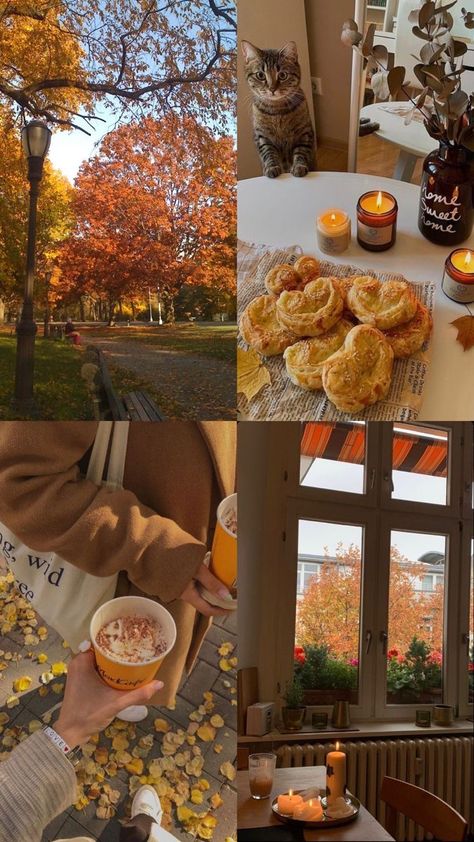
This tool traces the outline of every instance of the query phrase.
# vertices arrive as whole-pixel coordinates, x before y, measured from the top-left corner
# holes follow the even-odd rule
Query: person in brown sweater
[[[203,564],[207,550],[211,547],[217,506],[221,499],[233,492],[235,483],[236,424],[232,422],[189,422],[134,423],[130,425],[123,489],[111,492],[84,478],[98,422],[0,422],[0,520],[26,544],[37,551],[54,552],[78,568],[98,576],[108,576],[120,570],[116,595],[145,594],[163,602],[174,617],[178,632],[172,658],[167,658],[159,674],[165,686],[153,700],[154,704],[169,704],[173,701],[183,673],[191,669],[212,615],[226,612],[212,607],[199,595],[198,582],[224,597],[228,593]]]

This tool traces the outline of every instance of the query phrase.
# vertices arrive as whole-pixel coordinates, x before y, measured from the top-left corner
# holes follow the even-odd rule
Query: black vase
[[[465,241],[470,236],[473,226],[474,218],[472,170],[465,147],[455,147],[441,144],[438,150],[431,152],[424,160],[418,224],[421,232],[426,238],[437,244],[448,246],[454,246]]]

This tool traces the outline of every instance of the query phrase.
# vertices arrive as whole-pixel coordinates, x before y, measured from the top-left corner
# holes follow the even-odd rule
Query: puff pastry
[[[432,318],[428,308],[419,302],[417,302],[417,308],[414,317],[409,321],[384,332],[386,338],[393,350],[395,358],[401,358],[410,356],[419,350],[431,333],[432,325]]]
[[[329,398],[339,410],[355,413],[385,397],[390,386],[394,352],[385,337],[379,330],[369,325],[357,325],[350,330],[341,349],[332,355],[323,365],[322,384]]]
[[[283,354],[289,379],[297,385],[308,390],[322,389],[322,371],[324,362],[342,346],[347,335],[354,325],[342,318],[326,333],[318,337],[302,340],[287,348]]]
[[[272,268],[267,274],[264,280],[265,287],[269,293],[278,296],[285,290],[293,290],[301,288],[303,286],[301,277],[290,264],[281,264]]]
[[[302,278],[305,283],[320,276],[320,262],[315,258],[305,255],[303,255],[297,259],[294,265],[295,270]]]
[[[414,317],[417,305],[417,301],[414,291],[407,282],[394,280],[382,282],[375,278],[364,276],[354,278],[353,283],[347,294],[347,305],[360,322],[374,326],[381,330],[388,329],[408,321]]]
[[[347,296],[350,289],[351,289],[356,276],[351,276],[344,278],[337,278],[336,280],[339,291],[343,299],[345,308],[349,307],[348,306],[347,301]]]
[[[284,291],[277,300],[277,313],[279,322],[298,336],[303,337],[317,336],[327,332],[340,318],[343,308],[343,300],[332,277],[323,277],[309,282],[302,291]]]
[[[251,301],[242,315],[239,326],[242,337],[249,345],[263,355],[268,356],[281,354],[287,347],[293,344],[297,339],[296,335],[278,322],[276,311],[276,297],[268,295],[261,295]]]

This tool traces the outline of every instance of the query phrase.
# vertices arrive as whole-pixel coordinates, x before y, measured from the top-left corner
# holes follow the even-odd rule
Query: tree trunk
[[[108,326],[112,326],[114,323],[114,316],[115,304],[114,300],[110,299],[109,298],[108,305]]]
[[[136,319],[136,307],[134,302],[132,299],[131,303],[132,317],[133,321],[137,320]]]
[[[167,309],[166,320],[168,323],[173,324],[175,323],[175,312],[174,297],[170,296]]]
[[[80,316],[80,321],[84,322],[86,320],[85,315],[85,302],[83,296],[81,296],[79,300]]]

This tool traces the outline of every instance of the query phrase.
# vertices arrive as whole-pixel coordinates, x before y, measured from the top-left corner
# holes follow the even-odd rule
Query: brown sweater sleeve
[[[34,550],[55,552],[74,565],[96,576],[107,576],[124,569],[130,580],[146,593],[157,596],[165,602],[178,598],[191,580],[205,555],[206,547],[172,520],[162,517],[139,501],[133,493],[127,490],[110,491],[81,478],[77,464],[93,443],[97,426],[96,422],[15,422],[0,423],[0,519],[23,541]]]
[[[0,763],[0,842],[40,842],[44,828],[58,815],[72,804],[76,796],[76,776],[72,765],[42,731],[38,731],[17,746],[6,760]]]

